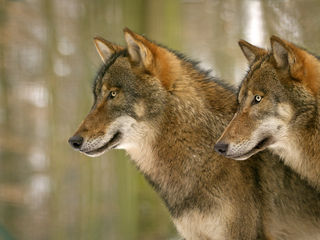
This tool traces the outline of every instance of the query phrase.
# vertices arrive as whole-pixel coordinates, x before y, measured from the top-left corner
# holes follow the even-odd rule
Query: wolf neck
[[[320,190],[320,174],[319,176],[320,168],[320,150],[318,146],[320,139],[319,137],[315,138],[309,134],[304,134],[298,132],[292,135],[287,137],[288,141],[279,143],[275,146],[271,147],[274,153],[280,156],[288,166],[289,166],[296,172],[304,179],[309,182],[313,186]]]
[[[190,74],[182,75],[179,81],[175,83],[175,89],[173,89],[162,115],[155,125],[149,127],[152,136],[147,132],[147,138],[151,141],[145,140],[144,144],[139,147],[128,152],[136,163],[138,167],[164,200],[172,215],[178,217],[187,206],[185,199],[191,199],[194,191],[197,191],[200,197],[200,192],[208,192],[205,194],[210,194],[209,188],[212,188],[209,183],[212,179],[207,179],[205,171],[210,173],[210,176],[218,175],[220,171],[223,171],[219,166],[221,158],[211,159],[218,154],[213,151],[213,147],[219,135],[232,117],[236,103],[234,94],[213,81],[204,81],[207,76],[194,69],[188,70]],[[198,206],[188,206],[196,208]],[[190,68],[190,65],[185,66]]]
[[[297,117],[294,122],[289,123],[288,132],[286,135],[286,140],[279,143],[276,146],[272,147],[273,152],[279,155],[284,161],[288,165],[300,175],[304,179],[308,181],[313,186],[320,190],[320,149],[319,145],[320,139],[320,110],[317,103],[320,99],[311,104],[304,104],[301,109],[297,109]]]
[[[312,127],[306,127],[304,130],[306,131],[296,131],[296,148],[300,150],[300,158],[293,162],[296,168],[300,170],[302,177],[309,181],[313,186],[320,190],[320,149],[319,145],[320,139],[320,129],[319,127],[320,123],[320,119],[318,115],[313,121]],[[318,114],[320,109],[317,109]]]

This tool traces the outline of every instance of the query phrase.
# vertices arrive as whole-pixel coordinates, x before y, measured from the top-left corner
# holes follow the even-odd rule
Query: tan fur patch
[[[140,101],[134,105],[134,111],[139,118],[143,117],[145,113],[145,105],[143,101]]]
[[[285,103],[281,103],[276,107],[278,107],[277,111],[281,117],[284,121],[289,122],[292,117],[293,111],[292,113],[292,109],[290,105]]]

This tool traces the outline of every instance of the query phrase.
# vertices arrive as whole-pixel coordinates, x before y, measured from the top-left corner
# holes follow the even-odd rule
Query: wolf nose
[[[83,143],[83,137],[79,135],[76,135],[72,137],[68,140],[69,143],[74,149],[79,150]]]
[[[214,147],[215,151],[219,153],[220,154],[225,155],[228,149],[228,144],[226,144],[222,142],[217,142],[219,143],[216,143]]]

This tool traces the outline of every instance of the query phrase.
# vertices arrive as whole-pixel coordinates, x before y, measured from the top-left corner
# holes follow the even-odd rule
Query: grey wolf
[[[235,239],[239,240],[262,239],[301,239],[306,236],[313,236],[308,239],[320,239],[320,204],[316,201],[320,196],[294,173],[287,168],[268,153],[256,155],[251,161],[241,162],[231,161],[216,153],[212,147],[236,110],[236,96],[232,88],[213,78],[206,72],[201,70],[196,63],[175,52],[163,47],[125,28],[126,49],[101,38],[94,39],[97,49],[104,63],[95,79],[93,88],[94,102],[91,110],[69,142],[73,148],[89,156],[98,156],[111,149],[125,149],[137,167],[164,201],[180,234],[187,239]]]
[[[271,39],[271,52],[252,45],[244,41],[240,41],[240,45],[250,64],[250,68],[242,83],[238,97],[240,107],[216,145],[218,151],[228,157],[240,160],[246,159],[254,154],[267,148],[282,158],[284,162],[298,173],[312,185],[320,190],[320,118],[319,111],[320,63],[318,58],[301,48],[274,35]]]

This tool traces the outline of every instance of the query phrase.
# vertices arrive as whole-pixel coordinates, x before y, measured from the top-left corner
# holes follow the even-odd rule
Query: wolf
[[[304,49],[278,37],[272,35],[271,40],[272,51],[268,51],[252,45],[244,41],[239,42],[244,54],[250,62],[250,68],[242,83],[238,97],[240,107],[232,120],[215,146],[218,152],[228,157],[239,160],[247,159],[254,154],[267,148],[282,158],[284,162],[298,173],[314,187],[320,190],[320,96],[320,62],[318,58]]]
[[[243,162],[231,161],[215,152],[212,147],[232,117],[237,107],[234,89],[200,69],[197,63],[126,28],[124,32],[126,47],[122,47],[99,37],[95,39],[96,48],[104,63],[94,81],[93,88],[94,102],[90,111],[75,133],[69,140],[70,145],[75,149],[91,157],[98,156],[111,149],[125,149],[135,164],[163,200],[179,233],[186,239],[194,240],[233,239],[241,240],[262,239],[320,239],[320,211],[319,194],[298,176],[269,153],[263,153],[253,156],[252,160]]]

